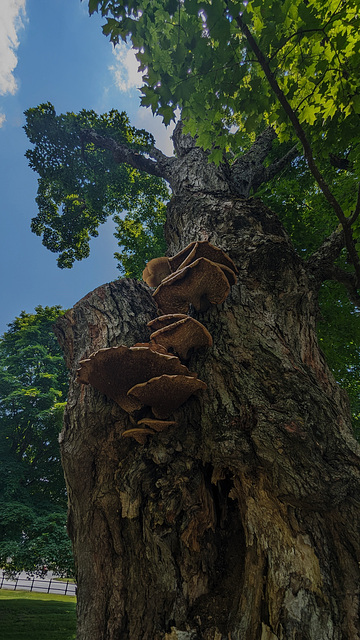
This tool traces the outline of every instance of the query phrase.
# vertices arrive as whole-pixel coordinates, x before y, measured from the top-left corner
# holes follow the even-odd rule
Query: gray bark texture
[[[177,163],[176,186],[169,208],[165,232],[170,257],[194,240],[207,240],[227,252],[239,269],[238,280],[226,301],[202,313],[191,310],[191,315],[204,324],[213,337],[213,347],[196,351],[186,365],[207,383],[207,389],[191,397],[173,416],[178,423],[141,444],[120,435],[133,425],[129,415],[96,389],[76,382],[78,362],[100,348],[148,341],[147,322],[158,314],[148,286],[131,280],[117,281],[95,289],[57,322],[56,332],[71,372],[71,387],[60,444],[69,497],[69,534],[73,542],[78,584],[78,640],[359,640],[359,488],[360,484],[359,447],[353,438],[347,397],[334,380],[319,349],[316,332],[318,278],[296,254],[276,215],[255,199],[244,199],[234,194],[220,170],[207,165],[205,181],[198,151],[190,146]]]

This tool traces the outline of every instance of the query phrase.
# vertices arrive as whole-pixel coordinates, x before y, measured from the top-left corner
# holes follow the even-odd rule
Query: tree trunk
[[[78,640],[357,640],[359,635],[359,448],[352,435],[347,397],[335,382],[318,347],[316,335],[317,298],[316,283],[293,248],[276,216],[257,200],[244,200],[227,193],[213,194],[200,189],[175,195],[169,206],[166,234],[170,256],[194,240],[207,240],[228,252],[239,269],[238,281],[225,302],[202,313],[191,312],[213,335],[213,347],[195,352],[187,366],[207,383],[207,390],[193,396],[173,414],[178,424],[150,438],[144,446],[120,436],[131,425],[129,415],[94,388],[76,383],[75,374],[79,361],[97,349],[148,340],[147,322],[158,314],[148,287],[135,281],[119,280],[96,289],[58,321],[56,331],[73,375],[61,441],[62,456],[69,495],[69,533],[73,543],[77,572],[78,594]]]

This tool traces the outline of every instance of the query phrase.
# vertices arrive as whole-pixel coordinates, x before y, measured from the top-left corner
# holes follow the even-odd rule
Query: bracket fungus
[[[187,247],[172,258],[169,258],[170,267],[172,271],[184,268],[184,267],[201,257],[203,257],[217,264],[224,266],[232,271],[236,274],[238,270],[230,257],[221,249],[211,244],[207,241],[198,241],[192,243]]]
[[[134,347],[143,347],[148,348],[153,351],[156,351],[162,353],[168,353],[168,351],[165,347],[160,344],[153,343],[149,342],[151,343],[135,343]]]
[[[177,421],[171,421],[163,420],[152,418],[144,418],[140,420],[139,420],[137,424],[140,425],[147,425],[147,427],[152,429],[157,432],[159,432],[163,431],[169,427],[172,426],[177,425]]]
[[[92,354],[89,358],[81,361],[77,374],[77,378],[80,383],[91,385],[112,399],[129,413],[140,408],[143,404],[134,397],[127,396],[129,389],[154,377],[165,374],[174,375],[197,376],[190,373],[186,366],[182,365],[177,357],[171,354],[158,352],[148,347],[128,347],[121,345],[117,347],[102,349]]]
[[[167,275],[171,274],[171,269],[170,265],[169,258],[165,257],[159,257],[153,259],[148,262],[144,270],[142,275],[143,279],[149,286],[153,287],[157,287],[160,283]]]
[[[153,294],[156,303],[164,314],[175,313],[186,313],[189,309],[190,302],[198,312],[206,309],[210,304],[220,304],[224,302],[230,291],[230,284],[221,266],[205,258],[199,258],[187,266],[164,279]]]
[[[141,427],[142,428],[132,428],[127,430],[122,433],[122,438],[126,438],[130,437],[134,439],[140,444],[145,444],[147,436],[156,434],[154,433],[156,432],[149,428],[145,428]]]
[[[120,345],[116,347],[101,349],[80,362],[77,377],[78,382],[91,385],[113,400],[128,413],[138,410],[145,405],[151,407],[154,418],[141,418],[136,427],[123,431],[122,438],[131,437],[141,444],[145,443],[148,436],[164,430],[177,422],[165,420],[197,391],[206,389],[207,385],[181,363],[178,357],[168,352],[170,348],[183,359],[187,359],[191,349],[212,346],[212,337],[201,323],[187,315],[191,303],[197,311],[203,311],[211,304],[222,304],[229,293],[231,287],[236,281],[237,270],[231,258],[223,251],[206,241],[197,241],[190,244],[172,258],[161,257],[150,260],[143,272],[143,279],[150,287],[156,287],[153,297],[163,315],[149,322],[152,331],[149,343],[138,343],[131,347]]]
[[[180,320],[189,317],[187,314],[177,314],[167,314],[158,316],[147,323],[147,325],[153,332],[158,330]]]
[[[232,259],[221,249],[211,244],[207,241],[194,241],[174,256],[170,257],[160,257],[150,260],[147,264],[143,272],[143,279],[150,287],[158,287],[163,280],[169,276],[200,258],[205,258],[223,267],[229,280],[230,284],[234,284],[236,280],[236,274],[238,271]],[[233,274],[229,274],[229,269]]]
[[[155,417],[161,419],[166,419],[195,393],[196,391],[206,389],[207,385],[202,381],[194,377],[185,375],[169,375],[165,374],[152,378],[146,382],[135,385],[128,391],[128,395],[137,399],[143,405],[150,406]]]
[[[179,314],[174,314],[175,318],[180,316],[180,319],[173,322],[170,314],[156,319],[160,325],[162,317],[169,319],[171,323],[165,324],[150,335],[150,341],[168,349],[172,349],[178,354],[181,359],[186,360],[191,349],[197,349],[203,347],[212,347],[212,337],[206,328],[199,322],[190,316]],[[151,326],[153,321],[151,321],[147,324]]]

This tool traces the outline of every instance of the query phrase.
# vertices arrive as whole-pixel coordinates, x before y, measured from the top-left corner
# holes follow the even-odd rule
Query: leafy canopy
[[[37,202],[38,214],[32,221],[32,231],[43,238],[43,244],[52,252],[59,253],[58,264],[59,268],[70,268],[76,260],[80,260],[90,255],[89,239],[98,235],[98,228],[109,216],[114,215],[117,226],[116,234],[126,253],[125,263],[122,254],[117,254],[121,269],[127,276],[140,275],[136,263],[132,264],[128,257],[135,239],[140,234],[142,239],[143,263],[147,261],[151,245],[160,253],[165,249],[161,229],[164,219],[164,203],[168,198],[168,191],[164,180],[139,171],[126,164],[114,162],[111,150],[98,148],[91,142],[85,141],[82,135],[84,130],[96,130],[99,135],[107,136],[135,151],[146,152],[154,143],[153,137],[145,131],[130,126],[127,115],[114,110],[100,116],[93,111],[82,110],[79,114],[71,113],[57,115],[54,108],[49,102],[26,111],[25,133],[34,146],[26,154],[31,168],[39,174]],[[127,213],[125,220],[120,216],[124,209]]]
[[[43,564],[58,570],[69,571],[72,563],[70,547],[65,528],[67,503],[65,486],[60,459],[58,436],[61,427],[68,386],[68,375],[52,326],[58,316],[63,313],[59,307],[39,307],[34,314],[21,313],[12,323],[0,339],[0,564],[13,571],[34,570]]]
[[[142,103],[163,116],[166,125],[175,117],[176,108],[180,108],[189,131],[198,135],[198,145],[210,150],[216,137],[217,148],[213,153],[214,160],[221,160],[221,150],[231,147],[236,148],[243,143],[243,132],[253,134],[266,123],[274,126],[281,140],[294,137],[288,118],[265,78],[264,73],[239,25],[238,17],[249,27],[284,94],[306,130],[310,131],[314,151],[322,157],[332,151],[346,156],[360,175],[359,135],[360,93],[360,14],[357,0],[252,0],[244,2],[237,0],[130,0],[126,2],[115,0],[89,0],[89,14],[99,10],[106,20],[103,30],[113,43],[130,38],[143,71]],[[234,124],[238,129],[237,134],[231,128]]]

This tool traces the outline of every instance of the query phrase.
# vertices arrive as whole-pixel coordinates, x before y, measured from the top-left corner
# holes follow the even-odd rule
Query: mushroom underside
[[[201,323],[189,316],[185,316],[179,320],[161,328],[154,332],[150,336],[150,341],[167,349],[171,349],[178,354],[181,359],[186,360],[189,354],[192,349],[198,349],[202,347],[208,347],[212,346],[212,337],[205,327]]]
[[[80,362],[80,367],[78,371],[78,381],[84,384],[90,384],[113,400],[129,413],[140,408],[141,404],[136,398],[128,395],[128,391],[135,385],[145,382],[153,377],[165,374],[172,375],[194,375],[183,365],[177,357],[171,354],[158,352],[148,347],[127,347],[122,345],[97,351],[87,359]]]
[[[167,374],[150,379],[146,382],[136,385],[128,391],[128,395],[134,397],[143,405],[150,406],[155,417],[161,419],[166,419],[194,394],[196,391],[206,389],[207,385],[202,381],[194,377],[183,375],[165,375]]]

